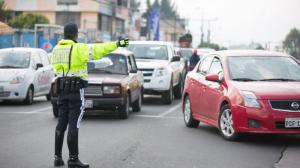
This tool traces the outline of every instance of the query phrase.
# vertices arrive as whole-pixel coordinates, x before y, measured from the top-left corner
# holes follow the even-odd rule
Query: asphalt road
[[[128,120],[121,120],[108,116],[91,116],[85,117],[81,124],[79,140],[80,152],[80,156],[81,160],[89,162],[92,168],[272,168],[281,158],[287,148],[291,146],[300,147],[300,136],[268,135],[247,135],[239,142],[230,142],[226,141],[218,134],[218,130],[204,124],[195,129],[185,127],[182,116],[180,100],[176,100],[172,105],[163,105],[158,97],[148,97],[142,108],[142,112],[131,114]],[[30,106],[26,106],[15,103],[0,103],[0,168],[49,168],[53,167],[54,138],[54,131],[57,121],[52,115],[50,103],[43,98],[37,98],[34,104]],[[66,161],[68,157],[68,152],[66,143],[65,141],[63,153],[64,160]]]

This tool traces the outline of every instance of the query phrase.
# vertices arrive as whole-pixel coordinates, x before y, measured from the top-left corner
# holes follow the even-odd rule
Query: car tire
[[[132,111],[135,112],[140,112],[141,111],[142,101],[143,97],[142,96],[142,91],[141,91],[138,98],[134,103],[133,101],[132,107]]]
[[[183,88],[183,81],[181,77],[180,80],[178,84],[174,89],[174,97],[177,99],[181,99],[182,98]]]
[[[26,97],[24,101],[24,104],[27,105],[31,105],[33,102],[34,95],[34,91],[32,86],[30,86],[27,91]]]
[[[162,95],[162,100],[163,104],[171,104],[173,100],[173,85],[171,82],[169,90],[165,91]]]
[[[59,114],[58,106],[57,103],[53,103],[52,105],[53,115],[56,119],[57,118]]]
[[[235,141],[239,139],[240,138],[240,134],[235,131],[234,128],[234,122],[233,122],[231,110],[228,105],[223,105],[220,111],[219,120],[219,129],[220,133],[223,137],[225,139],[231,141]]]
[[[186,96],[184,100],[184,106],[183,111],[184,121],[186,126],[192,128],[196,128],[198,127],[200,122],[199,121],[194,119],[192,115],[193,114],[191,109],[191,105],[190,101],[189,96]]]
[[[121,105],[118,110],[119,119],[127,119],[129,115],[130,102],[129,95],[126,96],[124,101],[125,101],[124,105]]]
[[[46,95],[47,102],[48,101],[52,100],[51,99],[51,94],[50,93]]]

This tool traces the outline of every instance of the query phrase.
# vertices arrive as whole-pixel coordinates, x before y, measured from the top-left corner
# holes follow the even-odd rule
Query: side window
[[[211,64],[213,57],[211,56],[207,56],[209,57],[204,58],[201,63],[197,71],[198,72],[203,75],[207,75]]]
[[[46,66],[50,65],[49,64],[48,54],[47,56],[47,54],[43,52],[38,52],[40,53],[40,57],[43,65]]]
[[[214,58],[211,65],[209,72],[211,74],[218,74],[223,71],[222,68],[222,66],[220,60],[218,58]]]
[[[130,72],[132,69],[132,65],[130,57],[127,57],[127,61],[128,71]]]
[[[34,66],[38,63],[42,63],[41,59],[39,55],[39,53],[35,52],[32,53],[32,54],[34,62],[35,63]]]

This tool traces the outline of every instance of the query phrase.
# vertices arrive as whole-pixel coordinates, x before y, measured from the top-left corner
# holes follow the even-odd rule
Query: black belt
[[[79,92],[80,89],[85,88],[88,86],[88,81],[82,79],[78,77],[60,77],[56,79],[54,85],[52,89],[53,90],[53,94],[68,93],[72,93]]]

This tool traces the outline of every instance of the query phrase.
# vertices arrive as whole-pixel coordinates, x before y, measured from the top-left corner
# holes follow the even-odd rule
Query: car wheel
[[[141,91],[138,98],[134,103],[133,101],[132,107],[132,111],[135,112],[140,112],[141,111],[142,101],[143,97],[142,99],[142,91]]]
[[[121,119],[127,119],[129,115],[130,100],[128,94],[125,98],[125,102],[124,105],[121,105],[118,110],[120,120]]]
[[[184,102],[184,110],[183,108],[184,119],[185,125],[188,127],[194,128],[198,127],[198,126],[200,122],[194,119],[192,115],[191,105],[190,101],[189,96],[186,96]]]
[[[234,130],[234,124],[232,116],[232,114],[231,110],[228,105],[224,105],[221,109],[219,120],[219,129],[221,134],[224,138],[224,139],[232,141],[237,140],[239,138],[239,134]]]
[[[176,99],[180,99],[182,97],[183,89],[183,82],[182,78],[180,78],[180,82],[178,84],[174,89],[174,96]]]
[[[33,102],[34,95],[34,91],[32,86],[31,85],[28,89],[25,100],[24,99],[24,104],[29,105],[31,105]]]
[[[164,92],[162,95],[162,100],[163,104],[171,104],[173,100],[173,85],[171,82],[169,90]]]
[[[58,106],[57,103],[53,103],[52,105],[53,113],[54,117],[57,118],[59,114]]]

